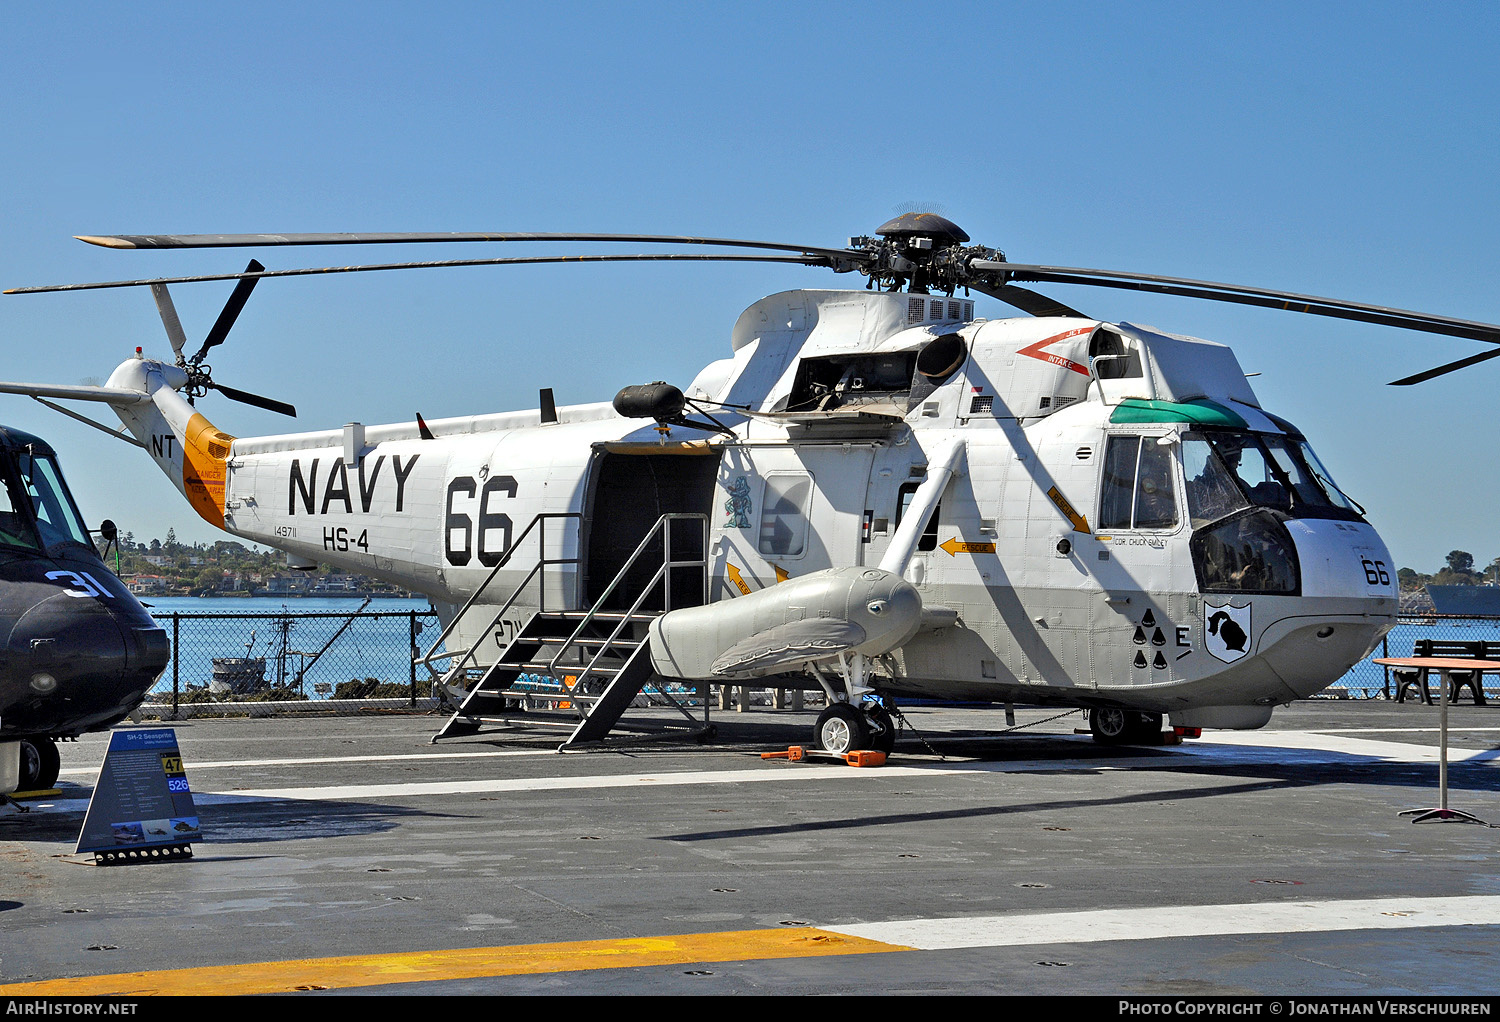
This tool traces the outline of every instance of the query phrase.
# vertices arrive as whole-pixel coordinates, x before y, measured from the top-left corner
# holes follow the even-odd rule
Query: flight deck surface
[[[1465,823],[1414,824],[1399,812],[1437,805],[1439,731],[1435,709],[1411,704],[1315,700],[1280,709],[1260,732],[1213,732],[1175,747],[1102,747],[1087,736],[1082,715],[1022,709],[1010,734],[1001,708],[906,707],[931,749],[904,731],[887,766],[861,769],[823,761],[761,760],[760,753],[808,744],[815,711],[715,711],[715,742],[556,754],[556,740],[489,734],[429,745],[441,718],[397,715],[290,720],[196,719],[174,725],[205,833],[191,860],[105,867],[72,852],[109,733],[63,746],[62,795],[0,812],[0,996],[294,991],[421,994],[1081,994],[1123,996],[1474,996],[1500,993],[1500,829]],[[1453,806],[1500,827],[1500,708],[1450,706],[1449,799]]]

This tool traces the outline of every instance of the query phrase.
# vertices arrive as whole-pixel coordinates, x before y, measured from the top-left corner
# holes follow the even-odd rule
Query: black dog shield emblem
[[[1249,604],[1238,606],[1228,603],[1222,606],[1212,606],[1205,601],[1203,605],[1204,613],[1204,641],[1207,651],[1222,662],[1232,663],[1248,654],[1251,637],[1251,608]]]

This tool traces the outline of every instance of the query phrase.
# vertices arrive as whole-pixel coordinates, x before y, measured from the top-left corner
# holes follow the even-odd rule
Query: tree
[[[1454,550],[1449,553],[1446,559],[1450,570],[1457,574],[1463,574],[1472,573],[1474,561],[1473,557],[1469,552]]]

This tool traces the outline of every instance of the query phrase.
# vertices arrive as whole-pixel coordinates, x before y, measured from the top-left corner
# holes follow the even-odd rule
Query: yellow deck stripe
[[[0,984],[0,995],[73,997],[179,995],[246,995],[457,979],[555,973],[602,969],[894,952],[912,948],[805,927],[670,936],[335,957],[130,973]]]

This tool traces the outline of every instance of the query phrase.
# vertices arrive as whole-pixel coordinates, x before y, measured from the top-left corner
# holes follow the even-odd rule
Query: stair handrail
[[[602,592],[549,662],[548,671],[558,678],[558,662],[601,610],[607,599],[619,585],[659,531],[663,537],[663,560],[648,583],[642,587],[634,602],[588,663],[575,679],[575,687],[582,683],[637,612],[642,602],[664,576],[664,612],[672,610],[670,568],[699,566],[703,568],[703,599],[706,604],[708,593],[708,515],[703,513],[672,512],[661,515]],[[702,546],[700,559],[679,561],[672,560],[671,521],[695,519],[702,523]]]
[[[580,512],[543,512],[536,515],[517,538],[507,548],[482,582],[468,598],[423,656],[416,661],[436,676],[432,661],[460,657],[459,663],[449,665],[449,673],[463,669],[478,647],[478,643],[463,650],[450,650],[438,655],[437,650],[450,635],[469,610],[521,547],[522,542],[536,527],[539,537],[539,559],[523,581],[519,583],[482,631],[485,635],[498,623],[530,583],[545,566],[553,564],[578,563],[580,557],[547,559],[546,534],[546,521],[550,519],[582,519]],[[546,588],[543,584],[539,609],[545,609]]]

